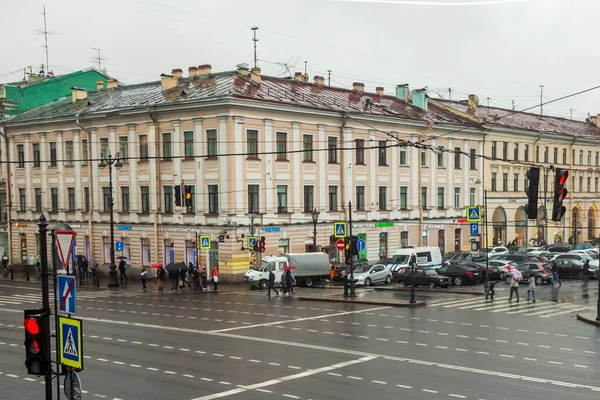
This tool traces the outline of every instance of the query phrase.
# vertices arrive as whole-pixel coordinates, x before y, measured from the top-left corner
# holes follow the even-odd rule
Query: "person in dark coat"
[[[122,287],[124,285],[123,280],[124,277],[125,279],[125,285],[127,285],[128,279],[126,274],[126,270],[127,266],[125,260],[123,259],[120,260],[118,267],[120,274],[120,279]]]
[[[286,282],[286,287],[289,293],[294,294],[293,287],[293,282],[294,280],[291,270],[287,270],[285,274]]]
[[[271,297],[271,289],[275,291],[275,292],[278,297],[279,293],[278,291],[275,287],[275,275],[272,269],[269,272],[268,292],[268,297]]]
[[[184,264],[179,270],[179,289],[184,290],[185,287],[187,270],[186,269]]]
[[[281,286],[281,290],[284,295],[287,294],[288,291],[286,285],[286,276],[284,271],[281,275],[280,280]]]
[[[173,268],[167,268],[168,272],[168,278],[172,283],[171,291],[172,290],[177,290],[178,280],[179,276],[179,272],[177,269]]]
[[[192,268],[192,274],[193,278],[194,290],[196,291],[200,290],[200,273],[198,269],[199,268]]]
[[[560,287],[561,285],[562,287],[562,283],[559,276],[559,268],[557,263],[555,262],[557,261],[552,261],[552,272],[551,285],[554,286],[555,280],[558,281]]]

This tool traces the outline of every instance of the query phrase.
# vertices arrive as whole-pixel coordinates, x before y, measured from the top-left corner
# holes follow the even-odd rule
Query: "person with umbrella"
[[[179,267],[174,263],[171,263],[167,264],[166,269],[168,274],[168,278],[172,283],[171,291],[172,290],[177,290],[178,279],[179,275]]]
[[[120,277],[121,285],[122,287],[124,285],[123,280],[124,277],[125,279],[125,284],[126,286],[128,282],[128,278],[126,274],[127,264],[125,260],[128,257],[120,256],[119,255],[120,261],[118,267],[120,273]]]
[[[519,294],[518,290],[519,286],[519,282],[522,280],[522,276],[521,272],[517,269],[516,268],[512,268],[510,272],[510,293],[509,300],[507,301],[511,302],[512,301],[513,293],[517,294],[516,295],[516,301],[518,304],[519,300]]]
[[[285,274],[285,276],[286,286],[289,293],[294,294],[293,287],[293,282],[295,282],[295,279],[292,274],[291,270],[296,268],[292,266],[288,266],[284,268]]]

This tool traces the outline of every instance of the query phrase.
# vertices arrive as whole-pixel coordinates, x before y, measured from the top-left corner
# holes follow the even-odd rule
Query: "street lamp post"
[[[317,252],[316,236],[317,238],[317,224],[320,213],[320,212],[315,209],[314,209],[311,214],[313,223],[313,252]]]
[[[101,152],[101,160],[98,166],[102,171],[107,165],[109,169],[109,187],[110,197],[109,201],[110,229],[110,257],[111,263],[109,269],[109,280],[108,287],[111,288],[120,287],[117,278],[117,274],[115,260],[114,222],[114,204],[113,187],[112,170],[113,167],[118,170],[123,166],[120,160],[120,154],[116,153],[114,159],[111,154],[106,155]]]

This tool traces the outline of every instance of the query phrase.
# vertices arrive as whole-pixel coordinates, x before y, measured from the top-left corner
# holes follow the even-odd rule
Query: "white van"
[[[416,255],[417,263],[420,267],[440,268],[442,265],[442,257],[440,249],[437,247],[417,247],[413,248],[406,248],[398,250],[395,252],[387,266],[395,274],[399,269],[408,267],[412,255]]]

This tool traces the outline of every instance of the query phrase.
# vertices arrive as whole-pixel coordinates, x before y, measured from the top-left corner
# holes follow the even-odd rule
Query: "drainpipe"
[[[418,154],[417,158],[418,170],[418,190],[417,197],[418,195],[419,213],[419,247],[423,247],[423,215],[422,190],[422,165],[420,155],[420,147],[418,147]],[[421,144],[425,136],[431,132],[433,125],[433,121],[428,121],[428,126],[427,130],[423,133],[419,134],[418,140],[418,144]]]
[[[7,250],[9,259],[10,266],[14,265],[13,264],[12,251],[12,220],[11,216],[12,210],[12,191],[10,179],[11,172],[10,169],[10,160],[9,143],[5,128],[2,126],[0,126],[0,136],[4,139],[6,159],[7,171],[5,179],[5,186],[7,214],[7,220],[8,248]]]
[[[146,111],[154,124],[155,128],[155,156],[153,162],[155,163],[156,175],[156,203],[157,205],[154,211],[154,254],[156,262],[159,262],[159,252],[158,229],[158,211],[161,205],[159,192],[161,185],[158,156],[159,152],[159,143],[157,139],[159,134],[159,125],[158,121],[152,113],[149,107]]]
[[[340,196],[341,194],[340,201],[341,207],[344,214],[344,221],[348,220],[346,219],[346,209],[345,204],[346,204],[344,196],[345,191],[343,189],[345,186],[345,173],[346,169],[345,162],[345,153],[347,152],[342,150],[340,153],[340,166],[341,164],[340,172],[341,176],[340,177]],[[344,143],[344,130],[346,127],[348,118],[346,114],[342,114],[343,121],[340,127],[340,144]]]
[[[91,141],[91,136],[88,128],[84,127],[80,122],[80,114],[77,114],[75,122],[87,135],[87,152],[88,156],[87,165],[89,181],[89,187],[91,192],[94,184],[93,180],[92,161],[90,155],[92,154],[91,149],[92,144]],[[94,248],[93,221],[94,197],[90,194],[88,214],[88,226],[90,245],[90,254],[93,260],[94,258]]]

